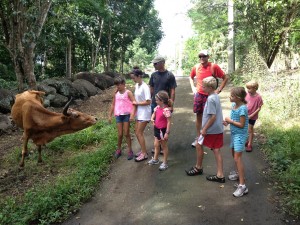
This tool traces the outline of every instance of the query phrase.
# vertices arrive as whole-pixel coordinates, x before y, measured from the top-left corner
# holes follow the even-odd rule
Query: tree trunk
[[[52,2],[51,0],[43,1],[32,1],[32,5],[20,0],[16,0],[12,1],[2,1],[0,5],[0,13],[2,29],[5,40],[5,46],[8,50],[14,64],[14,67],[17,78],[19,91],[24,91],[24,81],[27,80],[30,89],[36,89],[36,80],[34,72],[34,50],[44,24]],[[29,16],[28,11],[31,11],[34,15]]]
[[[71,69],[72,61],[72,42],[68,37],[67,41],[68,45],[67,43],[67,64],[66,64],[67,66],[66,77],[70,79],[72,78],[72,73]]]
[[[111,39],[112,31],[111,33],[112,29],[112,25],[110,21],[109,23],[109,27],[108,38],[108,46],[107,57],[106,61],[107,59],[107,70],[105,71],[110,71],[111,67],[110,69],[111,64],[110,66],[111,62],[111,43],[112,43]]]
[[[101,39],[103,29],[104,21],[103,19],[99,18],[98,23],[99,21],[99,34],[97,43],[95,53],[92,59],[92,69],[93,73],[95,71],[96,63],[98,60],[98,54],[100,49]]]
[[[35,90],[37,90],[36,77],[35,79],[34,68],[34,46],[31,47],[26,49],[25,48],[24,55],[24,65],[23,63],[24,77],[26,78],[30,89]]]
[[[289,32],[291,28],[290,25],[291,25],[293,20],[295,20],[297,14],[299,9],[298,10],[297,4],[298,4],[295,0],[295,7],[292,3],[292,6],[290,6],[289,10],[286,14],[285,20],[284,23],[284,27],[283,31],[279,34],[279,37],[277,42],[271,50],[267,57],[266,62],[269,69],[271,67],[280,48],[284,42],[286,37]]]
[[[228,39],[228,69],[227,71],[229,75],[235,71],[235,61],[234,42],[234,9],[233,4],[234,6],[233,0],[228,0]]]

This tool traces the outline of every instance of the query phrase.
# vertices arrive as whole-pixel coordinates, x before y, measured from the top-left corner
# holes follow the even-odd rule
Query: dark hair
[[[162,90],[163,91],[159,91],[155,96],[155,98],[157,98],[164,103],[164,104],[169,106],[170,108],[173,104],[173,102],[169,97],[169,96],[167,92]]]
[[[138,67],[134,67],[134,69],[129,73],[132,74],[137,77],[143,77],[144,74],[142,70],[141,72],[140,68],[139,70]]]
[[[247,94],[244,87],[234,87],[233,89],[232,87],[231,93],[238,98],[244,103],[247,104],[247,101],[245,99]]]
[[[114,85],[125,84],[125,79],[123,77],[119,76],[115,78],[114,81]]]

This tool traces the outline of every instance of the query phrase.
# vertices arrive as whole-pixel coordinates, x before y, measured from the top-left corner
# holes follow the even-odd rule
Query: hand
[[[169,134],[165,133],[164,138],[165,141],[169,140],[168,139]]]
[[[229,123],[228,124],[232,123],[232,120],[228,117],[226,117],[225,120],[225,122]]]
[[[223,121],[223,125],[226,126],[228,126],[228,123],[225,121]]]
[[[112,117],[110,115],[108,118],[108,121],[111,125],[112,119]]]
[[[152,124],[155,125],[155,120],[153,119],[151,119]]]
[[[134,116],[130,116],[130,120],[129,118],[130,122],[132,122],[134,121]]]
[[[192,89],[194,95],[195,93],[196,95],[197,91],[196,87],[193,87]]]
[[[138,105],[137,101],[132,101],[133,106],[134,105]]]
[[[206,129],[202,129],[200,132],[203,137],[205,137],[207,133]]]

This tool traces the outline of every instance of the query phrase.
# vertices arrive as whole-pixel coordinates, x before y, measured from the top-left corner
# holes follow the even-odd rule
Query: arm
[[[194,94],[197,93],[197,90],[194,84],[194,78],[193,80],[190,76],[189,79],[192,91]]]
[[[151,100],[148,100],[140,102],[134,101],[133,103],[134,105],[139,106],[143,106],[150,105],[151,104]]]
[[[212,126],[212,125],[216,120],[216,115],[214,114],[213,113],[208,121],[203,127],[201,131],[201,133],[204,137],[207,133],[207,129]]]
[[[152,114],[151,119],[153,125],[155,125],[155,110]]]
[[[136,113],[136,108],[137,110],[136,105],[133,105],[133,109],[130,115],[130,121],[133,121],[134,119],[134,117]],[[135,98],[132,92],[128,90],[128,96],[130,99],[132,103],[136,102]]]
[[[173,89],[170,89],[170,92],[171,96],[170,97],[174,104],[175,100],[175,88],[171,88]]]
[[[258,114],[261,109],[261,107],[258,107],[250,116],[249,114],[249,119],[253,118],[256,114]]]
[[[171,121],[171,117],[168,117],[167,120],[167,125],[166,132],[164,136],[164,140],[168,140],[169,135],[170,133]]]
[[[237,121],[232,120],[228,117],[225,118],[225,121],[229,124],[231,124],[239,128],[243,128],[245,126],[246,118],[245,116],[240,116],[240,120],[239,122]]]
[[[221,86],[216,89],[216,93],[218,94],[223,90],[227,83],[229,79],[229,78],[225,73],[224,76],[222,80],[222,83],[219,85]]]

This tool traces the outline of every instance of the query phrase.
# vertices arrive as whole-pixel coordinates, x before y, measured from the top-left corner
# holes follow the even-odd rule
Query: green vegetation
[[[98,122],[97,124],[80,132],[64,136],[56,139],[48,145],[46,151],[43,151],[44,160],[51,164],[57,164],[52,169],[59,169],[59,176],[46,181],[41,181],[28,190],[24,195],[5,197],[1,197],[0,204],[0,225],[7,225],[42,224],[44,225],[60,221],[65,218],[80,207],[81,203],[90,198],[94,192],[101,178],[106,175],[111,161],[117,138],[117,134],[114,124],[109,125],[104,122]],[[42,175],[36,163],[36,158],[26,159],[26,172],[26,176]],[[16,160],[14,155],[7,160],[14,160],[13,164]],[[86,152],[86,147],[92,145],[97,147],[91,147]]]
[[[284,72],[276,74],[270,74],[262,60],[256,52],[252,51],[245,59],[245,67],[243,71],[233,74],[231,78],[236,85],[244,86],[246,81],[257,80],[260,86],[258,92],[263,96],[264,104],[260,113],[259,122],[260,126],[257,126],[258,138],[260,146],[263,151],[266,155],[271,167],[271,176],[276,182],[278,192],[282,195],[282,205],[284,210],[289,214],[296,216],[300,216],[300,125],[300,110],[300,70],[296,71],[292,71],[288,73]]]

